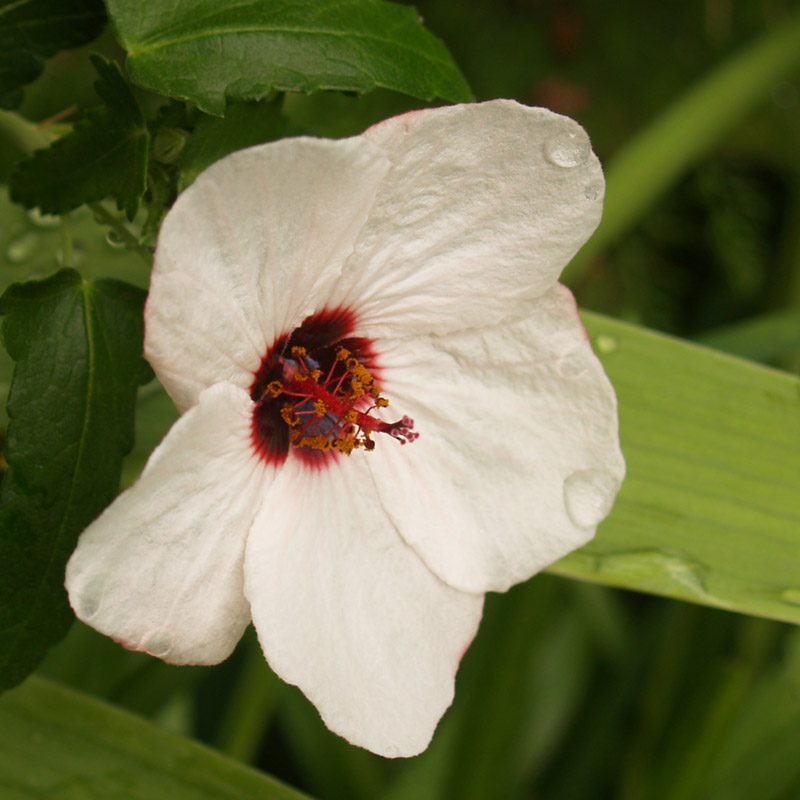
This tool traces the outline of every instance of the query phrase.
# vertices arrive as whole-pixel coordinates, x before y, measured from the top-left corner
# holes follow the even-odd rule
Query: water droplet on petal
[[[616,350],[618,346],[618,342],[616,338],[607,334],[601,334],[596,336],[594,341],[596,347],[599,352],[606,354],[610,353]]]
[[[544,146],[544,154],[547,160],[556,166],[567,168],[579,166],[587,160],[591,151],[591,144],[585,132],[581,130],[559,133],[547,140]]]
[[[564,481],[564,500],[567,512],[573,523],[582,528],[592,528],[598,525],[610,511],[619,488],[619,480],[607,472],[600,470],[590,469],[575,472]]]
[[[28,260],[33,254],[38,244],[38,236],[33,232],[28,232],[10,243],[6,251],[6,258],[13,263],[21,263]]]
[[[591,363],[592,357],[588,348],[580,348],[572,351],[559,359],[556,363],[556,369],[561,376],[567,379],[573,379],[579,377],[587,370]]]
[[[95,578],[91,580],[81,589],[80,594],[75,601],[75,605],[77,614],[82,620],[87,621],[96,614],[99,609],[103,591],[103,581],[99,578]]]
[[[597,200],[604,190],[604,181],[599,179],[589,182],[584,188],[584,195],[586,200],[591,202]]]
[[[169,653],[173,646],[172,636],[166,631],[160,631],[150,635],[143,640],[139,649],[155,657],[161,658],[165,656]]]

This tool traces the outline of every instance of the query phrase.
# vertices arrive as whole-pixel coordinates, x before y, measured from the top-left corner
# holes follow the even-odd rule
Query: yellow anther
[[[280,413],[282,418],[290,427],[294,427],[298,425],[299,421],[292,411],[287,405],[281,409]]]
[[[375,397],[375,405],[382,408],[387,407],[389,403],[388,399],[381,397]]]
[[[278,397],[281,393],[283,389],[281,382],[276,380],[271,382],[267,385],[267,389],[272,397]]]
[[[339,347],[336,352],[336,356],[337,360],[341,361],[345,361],[351,356],[350,351],[343,347]]]
[[[315,412],[318,417],[324,417],[328,410],[326,404],[321,399],[317,399],[314,403]]]

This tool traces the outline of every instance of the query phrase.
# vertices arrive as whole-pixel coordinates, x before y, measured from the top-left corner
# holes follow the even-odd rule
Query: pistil
[[[376,413],[390,404],[375,381],[371,343],[367,340],[346,335],[353,324],[352,316],[346,310],[314,314],[289,336],[281,338],[265,357],[250,393],[256,404],[253,431],[258,449],[269,461],[281,459],[291,446],[299,456],[318,464],[321,455],[349,454],[356,449],[371,451],[375,448],[374,433],[387,434],[403,444],[419,438],[412,419],[406,415],[396,422],[384,422]]]

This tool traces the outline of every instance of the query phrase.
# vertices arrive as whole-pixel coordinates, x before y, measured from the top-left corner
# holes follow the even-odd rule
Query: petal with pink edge
[[[416,755],[426,747],[441,716],[452,701],[456,669],[477,628],[482,612],[482,596],[458,592],[438,580],[398,535],[376,498],[362,455],[358,454],[315,472],[290,459],[279,474],[248,538],[244,587],[251,604],[254,624],[267,659],[280,678],[299,687],[317,708],[328,727],[351,742],[388,757]]]
[[[388,169],[388,161],[380,148],[361,138],[337,141],[294,138],[233,153],[210,167],[180,196],[166,218],[160,232],[145,315],[146,327],[145,354],[179,409],[192,407],[200,390],[223,380],[247,389],[269,345],[325,303],[371,207],[376,187]]]
[[[374,206],[332,300],[357,308],[367,336],[405,336],[417,331],[443,333],[499,323],[526,314],[530,301],[550,289],[566,264],[595,229],[601,217],[604,188],[603,173],[585,132],[575,121],[544,109],[526,107],[508,99],[420,111],[388,119],[365,132],[364,138],[384,149],[393,166],[375,197]]]
[[[504,591],[591,540],[598,525],[610,510],[624,476],[624,462],[619,445],[616,395],[588,341],[570,291],[558,284],[531,306],[530,317],[511,324],[457,335],[378,343],[383,369],[383,394],[392,401],[387,411],[413,416],[419,439],[403,448],[381,441],[368,462],[382,504],[402,537],[443,581],[465,592]]]

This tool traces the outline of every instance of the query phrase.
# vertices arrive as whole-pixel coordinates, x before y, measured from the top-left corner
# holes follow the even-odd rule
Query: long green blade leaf
[[[615,507],[591,544],[555,564],[553,573],[685,599],[694,602],[800,623],[800,380],[793,376],[586,312],[583,318],[619,397],[622,444],[629,472]]]
[[[780,79],[800,67],[800,15],[796,15],[784,24],[764,34],[760,39],[727,61],[668,108],[641,133],[622,149],[607,168],[607,189],[604,216],[599,228],[563,273],[562,280],[569,283],[575,280],[592,257],[614,242],[646,214],[659,197],[750,111],[766,98]]]
[[[168,733],[141,719],[96,700],[32,676],[24,685],[0,697],[0,782],[4,798],[11,800],[52,800],[56,798],[122,798],[126,800],[151,800],[171,798],[178,800],[241,800],[246,797],[261,800],[302,800],[304,795],[193,742]]]

